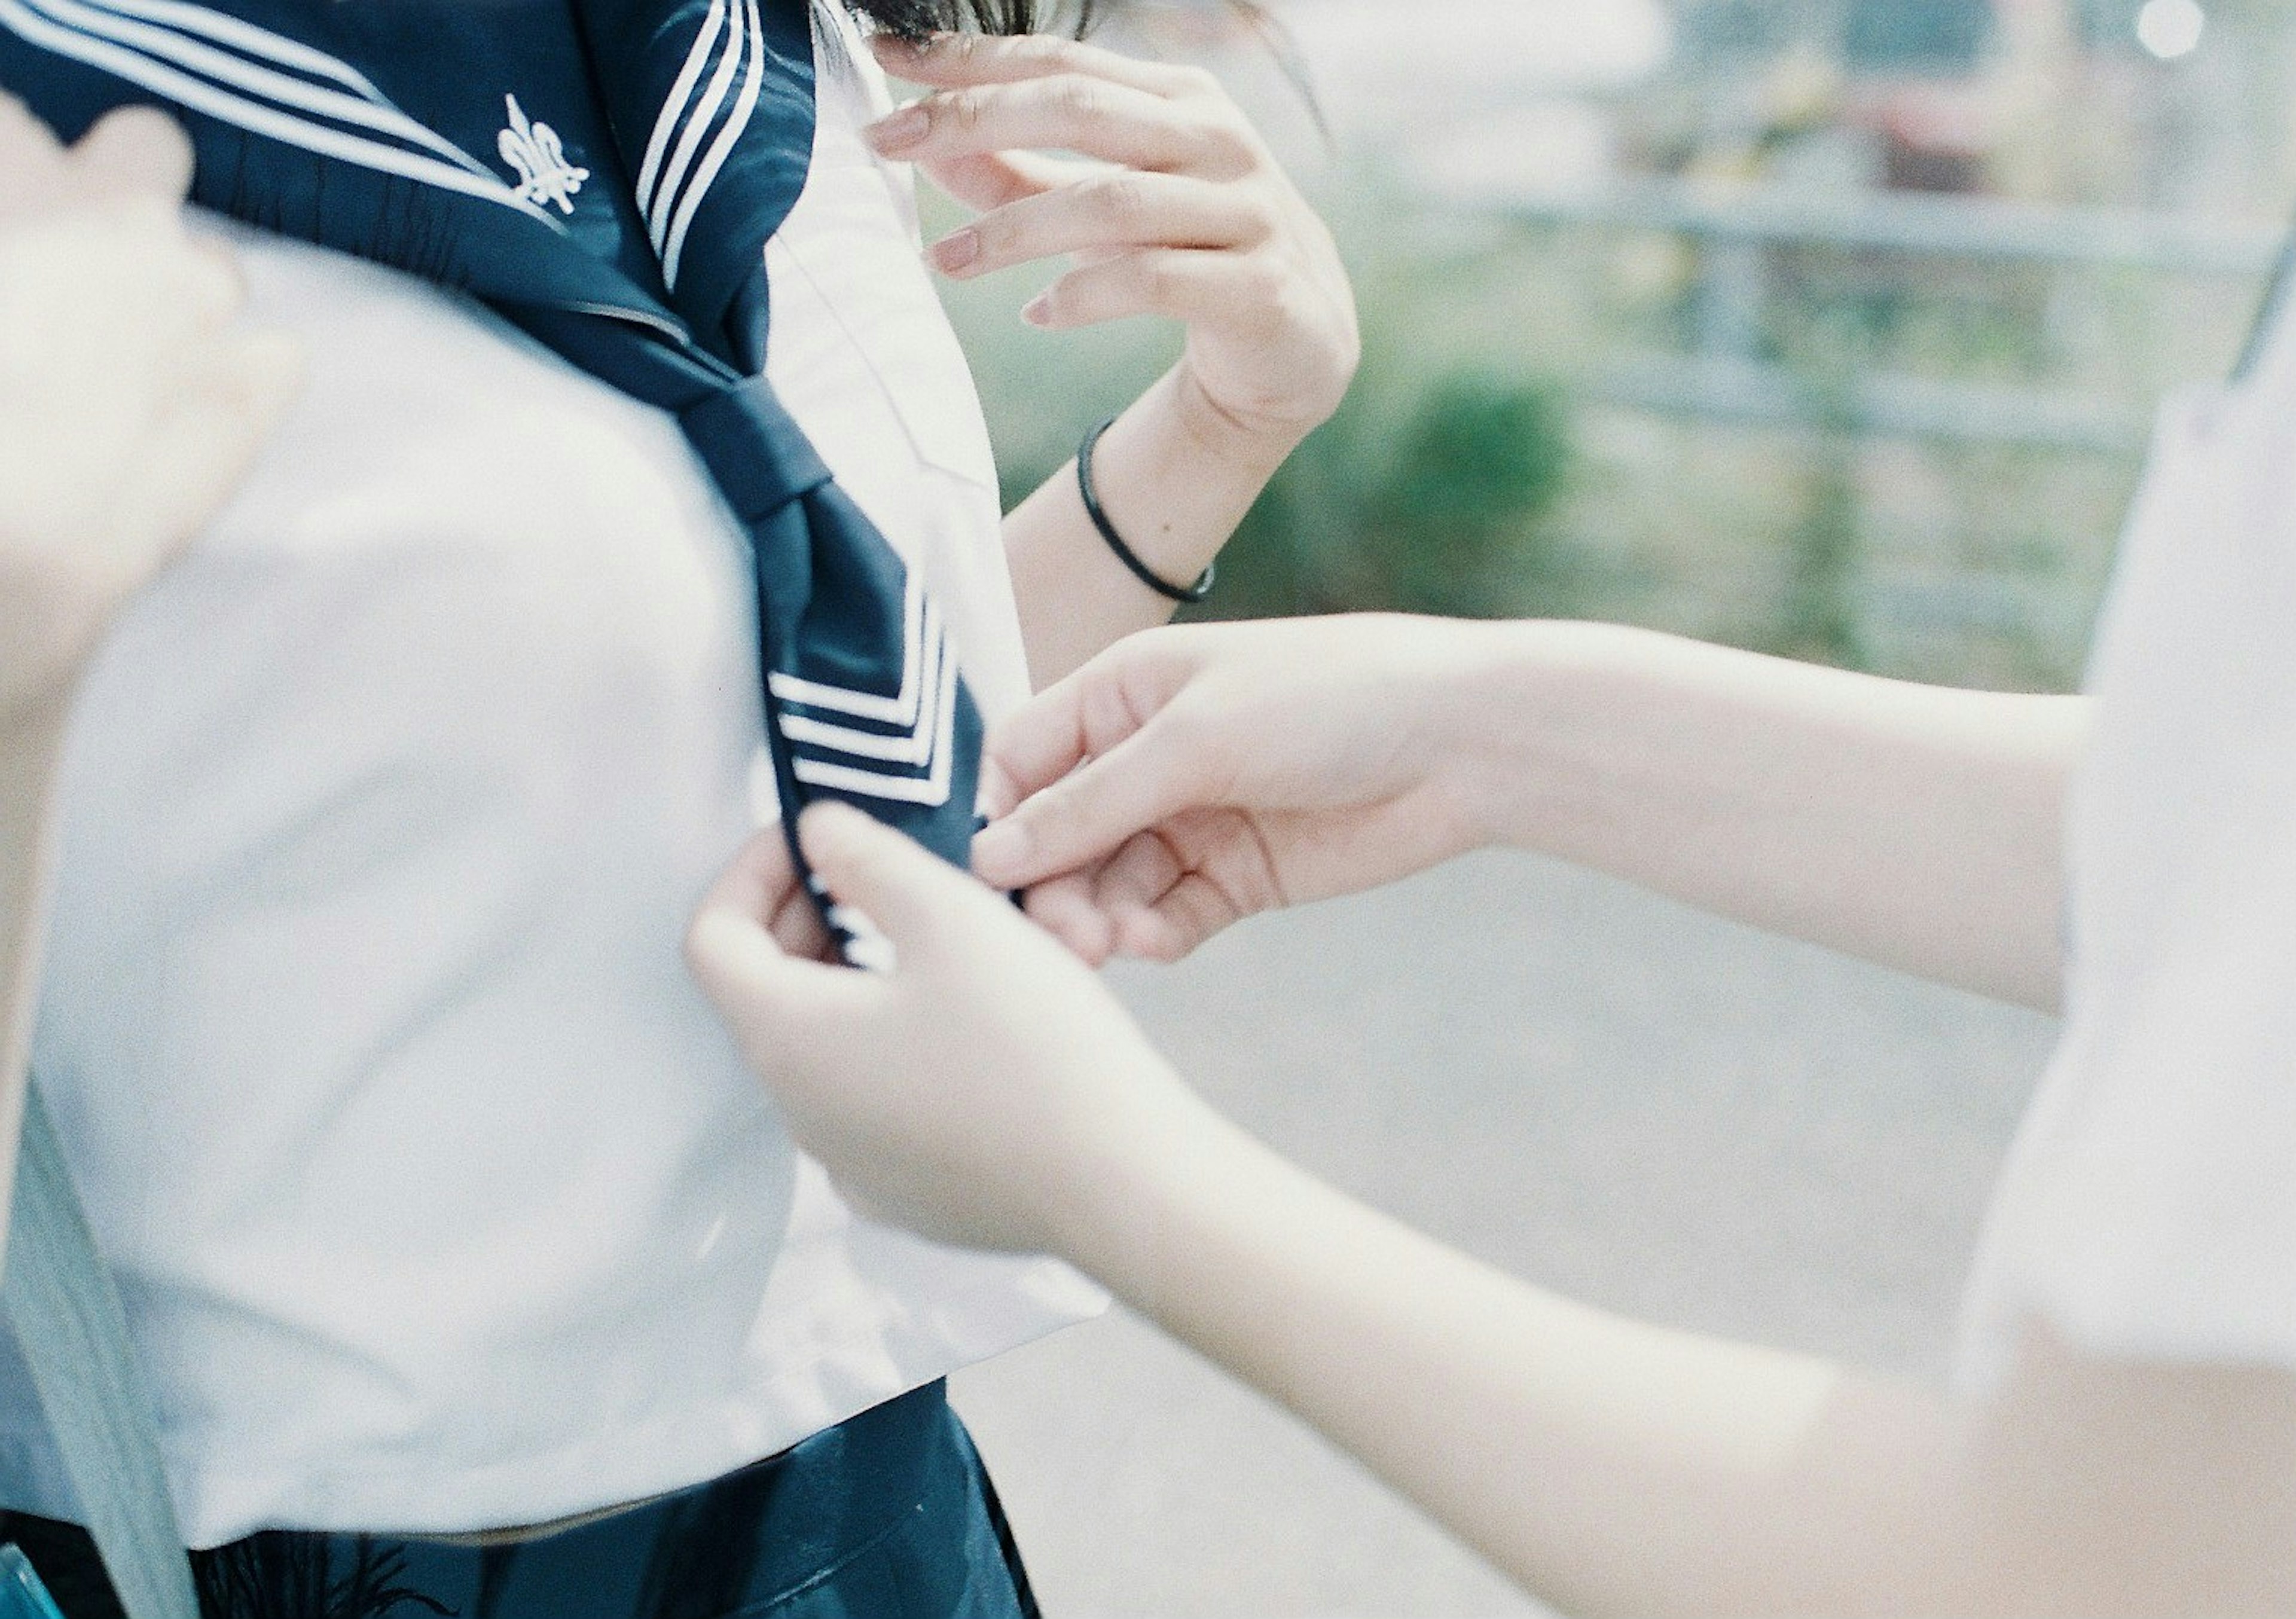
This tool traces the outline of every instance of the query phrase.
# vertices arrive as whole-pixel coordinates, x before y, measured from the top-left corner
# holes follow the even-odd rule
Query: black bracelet
[[[1144,586],[1177,603],[1191,604],[1202,601],[1210,595],[1216,579],[1217,563],[1208,567],[1191,586],[1177,586],[1165,580],[1150,568],[1120,536],[1100,503],[1093,470],[1094,454],[1100,440],[1117,418],[1111,417],[1092,429],[1082,440],[1076,459],[1078,481],[1082,501],[1090,520],[1115,555]]]

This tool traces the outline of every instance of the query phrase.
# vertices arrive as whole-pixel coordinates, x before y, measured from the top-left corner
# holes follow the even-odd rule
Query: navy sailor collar
[[[383,263],[500,304],[610,315],[677,338],[748,371],[762,363],[764,310],[749,307],[762,246],[794,205],[810,162],[814,112],[811,18],[801,0],[0,0],[0,86],[40,85],[36,108],[70,141],[111,108],[138,100],[160,104],[185,122],[198,155],[193,200],[278,233]]]

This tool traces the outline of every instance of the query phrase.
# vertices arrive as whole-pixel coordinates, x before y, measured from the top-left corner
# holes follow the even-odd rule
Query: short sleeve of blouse
[[[2212,389],[2176,400],[2165,410],[2090,672],[2095,731],[2072,797],[2070,826],[2067,1016],[2062,1042],[2013,1150],[1982,1242],[1964,1323],[1964,1378],[1981,1386],[2005,1372],[2020,1331],[2037,1318],[2078,1349],[2128,1358],[2296,1366],[2296,370],[2284,343],[2277,364],[2235,389]]]

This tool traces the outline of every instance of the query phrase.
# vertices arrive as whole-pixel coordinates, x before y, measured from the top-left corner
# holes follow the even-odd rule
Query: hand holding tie
[[[854,1206],[939,1241],[981,1248],[1078,1255],[1079,1244],[1122,1217],[1119,1188],[1210,1118],[1095,976],[989,889],[857,811],[831,803],[808,809],[799,824],[806,860],[839,902],[870,916],[897,958],[885,970],[863,972],[830,965],[829,942],[778,829],[761,834],[734,860],[695,915],[687,940],[687,959],[775,1097],[794,1139],[824,1164]]]
[[[1029,913],[1091,963],[1119,954],[1174,961],[1248,914],[1374,887],[1428,867],[1485,841],[1470,689],[1476,672],[1499,655],[1494,627],[1387,616],[1160,629],[1120,643],[1041,695],[992,733],[985,772],[987,809],[996,820],[974,842],[975,871],[996,887],[1029,889]]]

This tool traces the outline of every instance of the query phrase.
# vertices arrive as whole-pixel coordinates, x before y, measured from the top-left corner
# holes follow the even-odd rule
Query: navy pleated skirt
[[[816,1435],[782,1455],[699,1487],[547,1537],[481,1547],[394,1536],[266,1532],[193,1557],[206,1619],[1036,1619],[1037,1609],[991,1484],[938,1382]],[[88,1537],[77,1526],[0,1511],[0,1540],[21,1546],[70,1619],[121,1619]]]

